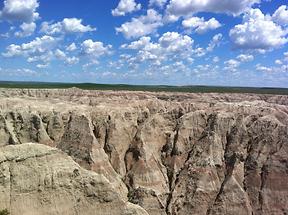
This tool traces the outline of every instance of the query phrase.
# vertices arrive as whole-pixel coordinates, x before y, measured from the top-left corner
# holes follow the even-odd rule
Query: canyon
[[[76,88],[65,89],[0,89],[0,209],[8,209],[11,215],[94,214],[192,215],[233,214],[254,215],[288,214],[288,95],[261,95],[255,94],[150,92],[81,90]]]

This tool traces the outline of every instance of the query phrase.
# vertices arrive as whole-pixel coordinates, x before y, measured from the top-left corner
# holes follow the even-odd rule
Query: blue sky
[[[0,0],[0,80],[109,83],[146,84],[191,85],[208,85],[274,87],[288,87],[288,11],[287,0],[154,0],[114,0],[108,1],[68,0]]]

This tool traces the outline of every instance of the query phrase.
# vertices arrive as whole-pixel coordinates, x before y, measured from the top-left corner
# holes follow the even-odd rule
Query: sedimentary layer
[[[83,173],[105,178],[107,189],[111,186],[118,196],[116,202],[124,202],[124,208],[129,205],[140,213],[157,214],[278,214],[288,213],[288,100],[288,96],[244,94],[220,94],[166,93],[95,91],[86,91],[77,89],[59,90],[12,90],[2,89],[0,93],[0,138],[1,152],[25,143],[42,144],[61,150],[64,157],[76,166],[68,156],[80,165]],[[0,186],[7,186],[5,171],[1,168]],[[94,201],[96,209],[99,205],[96,197],[85,201],[90,204]],[[42,172],[37,159],[30,164]],[[2,191],[7,197],[7,202],[12,191],[7,188]],[[43,201],[43,209],[57,203]],[[66,200],[76,207],[75,211],[84,206],[79,206],[70,199]],[[85,200],[85,189],[78,187]],[[8,207],[13,213],[13,208],[6,203],[0,207]],[[23,162],[10,161],[15,167]],[[27,191],[21,189],[17,191],[20,196]],[[35,196],[40,195],[42,191],[34,190]],[[55,167],[49,162],[49,168],[57,168],[57,161]],[[60,202],[55,207],[62,210]],[[139,205],[143,210],[136,208],[133,204]],[[28,201],[35,201],[31,196]],[[19,184],[22,178],[18,176]],[[22,196],[20,202],[25,200]],[[33,144],[28,145],[33,149]]]

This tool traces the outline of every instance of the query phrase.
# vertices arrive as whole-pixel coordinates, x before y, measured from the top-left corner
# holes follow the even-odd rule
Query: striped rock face
[[[243,94],[208,94],[89,91],[70,89],[68,90],[0,90],[0,152],[5,151],[22,152],[21,156],[29,156],[29,151],[37,150],[39,146],[57,153],[48,159],[61,155],[65,161],[81,166],[81,173],[96,175],[104,179],[108,189],[92,191],[97,195],[104,195],[106,191],[118,196],[113,201],[124,207],[117,207],[124,214],[134,210],[140,213],[171,215],[190,214],[288,214],[288,96]],[[41,190],[39,194],[35,186],[47,173],[47,168],[62,168],[57,160],[42,164],[44,158],[35,156],[29,164],[33,170],[26,168],[26,159],[18,163],[16,154],[13,159],[0,162],[0,188],[1,196],[0,207],[7,208],[15,215],[14,207],[21,211],[35,211],[21,214],[49,214],[48,208],[57,208],[60,212],[72,207],[77,211],[87,210],[87,214],[104,214],[110,206],[103,201],[85,194],[89,188],[82,186],[84,182],[72,178],[73,168],[63,175],[63,180],[71,180],[81,185],[71,188],[73,192],[63,185],[56,187],[60,193],[65,193],[70,197],[54,194],[52,189],[46,192],[46,187],[39,182]],[[7,164],[24,169],[16,173],[17,177],[10,180],[7,168],[2,166]],[[73,193],[80,193],[85,201],[78,204]],[[11,182],[22,184],[19,189],[9,189]],[[39,200],[39,195],[48,196],[48,201]],[[13,206],[9,203],[11,194],[13,198]],[[65,197],[71,203],[64,204]],[[101,204],[106,205],[101,212]],[[24,147],[29,142],[35,143]]]
[[[143,209],[124,200],[121,196],[118,189],[111,184],[105,177],[94,172],[83,169],[67,155],[59,150],[42,144],[26,143],[27,144],[16,145],[3,147],[0,152],[0,167],[1,171],[0,190],[1,195],[0,200],[0,207],[9,209],[10,214],[23,214],[28,215],[32,214],[55,215],[85,214],[89,215],[100,214],[110,215],[111,214],[121,214],[126,215],[131,214],[148,215]]]

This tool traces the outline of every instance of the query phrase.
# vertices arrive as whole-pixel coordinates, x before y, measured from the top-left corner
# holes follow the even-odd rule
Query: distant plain
[[[139,85],[117,84],[107,84],[85,83],[71,83],[49,82],[24,82],[4,81],[0,81],[0,88],[5,88],[28,89],[65,89],[75,87],[80,89],[89,90],[98,90],[131,91],[138,91],[161,92],[176,92],[199,93],[244,93],[267,94],[284,95],[288,95],[288,88],[273,88],[265,87],[261,88],[251,87],[237,87],[215,86],[202,86],[198,85],[184,86],[155,85]]]

